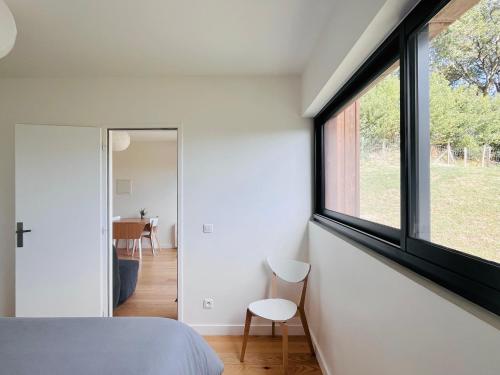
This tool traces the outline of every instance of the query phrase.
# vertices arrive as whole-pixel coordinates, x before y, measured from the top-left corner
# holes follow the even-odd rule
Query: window
[[[482,0],[468,10],[463,1],[452,1],[418,31],[418,107],[419,147],[417,151],[419,189],[418,204],[419,214],[413,236],[500,264],[500,197],[500,74],[498,46],[500,38],[500,4],[492,1]]]
[[[328,120],[324,126],[325,168],[325,208],[337,212],[395,228],[400,228],[400,98],[399,63],[397,62],[384,72],[371,84]]]
[[[419,4],[315,118],[316,164],[315,185],[316,197],[315,220],[359,242],[500,315],[500,138],[500,56],[498,50],[500,39],[500,5],[494,0],[442,1],[422,0]]]

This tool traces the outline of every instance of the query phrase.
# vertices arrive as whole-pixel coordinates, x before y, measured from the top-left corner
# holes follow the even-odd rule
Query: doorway
[[[108,286],[110,316],[148,316],[178,319],[178,287],[179,167],[178,129],[108,129],[108,214],[110,233],[110,276]]]

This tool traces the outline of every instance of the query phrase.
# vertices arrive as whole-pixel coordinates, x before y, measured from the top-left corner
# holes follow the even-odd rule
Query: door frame
[[[110,180],[112,172],[111,157],[112,148],[109,143],[109,134],[113,131],[140,131],[177,130],[177,234],[177,320],[182,322],[184,320],[183,297],[183,194],[183,138],[182,125],[166,125],[160,124],[153,126],[108,126],[103,133],[104,156],[105,162],[105,172],[104,181],[106,181],[104,192],[106,205],[105,210],[105,220],[107,227],[105,239],[107,251],[106,254],[106,266],[104,272],[104,278],[107,282],[103,282],[103,293],[107,307],[105,316],[113,317],[113,305],[112,301],[113,289],[113,271],[112,262],[113,258],[112,249],[113,242],[112,223],[112,185]]]

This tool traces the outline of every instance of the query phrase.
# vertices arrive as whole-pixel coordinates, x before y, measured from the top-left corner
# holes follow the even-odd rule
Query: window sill
[[[311,221],[328,230],[346,237],[367,248],[378,253],[432,281],[463,297],[500,316],[500,291],[436,265],[428,261],[402,250],[400,247],[337,221],[331,219],[321,215],[314,214]]]

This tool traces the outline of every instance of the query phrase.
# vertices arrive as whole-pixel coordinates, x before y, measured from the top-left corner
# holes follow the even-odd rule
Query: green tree
[[[381,80],[360,98],[360,109],[361,133],[364,143],[368,145],[380,145],[384,143],[395,143],[399,139],[400,129],[400,92],[399,69]]]
[[[496,147],[500,146],[500,95],[494,96],[488,96],[477,95],[477,91],[474,87],[461,86],[455,87],[451,86],[445,76],[439,72],[432,72],[430,79],[430,121],[431,143],[442,145],[449,143],[454,147],[473,147],[487,144]],[[400,133],[399,82],[397,71],[382,79],[362,96],[360,100],[360,110],[361,132],[364,146],[380,146],[385,143],[393,144],[398,142]]]
[[[463,129],[464,138],[462,146],[489,145],[497,148],[500,144],[500,95],[492,96],[487,96],[477,95],[474,88],[462,87],[456,90],[459,113],[459,127]]]
[[[499,93],[500,91],[500,0],[481,0],[478,4],[469,10],[442,32],[433,39],[432,43],[433,55],[432,54],[434,68],[440,71],[453,85],[465,83],[478,89],[483,95]]]
[[[449,83],[441,73],[433,72],[430,78],[430,121],[431,143],[436,144],[444,145],[448,143],[455,145],[460,142],[464,135],[464,129],[460,127],[460,117],[461,115],[458,100],[457,91],[450,87]]]
[[[430,81],[430,103],[431,143],[443,145],[449,143],[456,147],[471,147],[488,144],[493,146],[500,145],[500,96],[478,95],[476,88],[463,86],[455,87],[450,86],[446,78],[438,72],[433,72]]]

